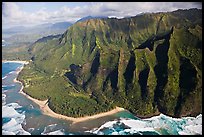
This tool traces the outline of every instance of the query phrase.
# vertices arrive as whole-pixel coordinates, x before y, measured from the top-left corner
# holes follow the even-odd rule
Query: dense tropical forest
[[[24,91],[31,96],[40,100],[50,99],[49,107],[54,111],[64,115],[76,117],[91,115],[110,110],[116,106],[122,107],[141,117],[151,116],[159,112],[175,117],[188,116],[194,116],[202,112],[202,10],[196,9],[191,9],[187,10],[179,10],[172,12],[149,13],[132,17],[120,19],[113,18],[91,19],[76,23],[71,26],[61,35],[53,37],[44,37],[33,44],[26,49],[26,55],[20,59],[25,59],[32,60],[20,73],[18,79],[24,83]]]

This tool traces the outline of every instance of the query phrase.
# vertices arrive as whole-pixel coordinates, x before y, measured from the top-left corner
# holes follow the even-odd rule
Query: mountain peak
[[[43,100],[46,96],[52,96],[51,104],[60,104],[57,106],[64,106],[65,102],[74,104],[66,104],[67,108],[54,107],[58,105],[51,105],[52,109],[57,112],[70,116],[77,116],[93,114],[111,109],[116,106],[121,106],[138,115],[143,116],[152,116],[158,111],[167,115],[175,117],[190,115],[196,115],[202,112],[202,39],[198,37],[202,35],[202,12],[189,12],[189,10],[183,10],[179,12],[151,13],[150,14],[120,19],[104,19],[88,16],[84,21],[80,21],[71,26],[63,35],[60,39],[57,38],[52,40],[45,38],[42,43],[36,43],[31,51],[34,58],[34,68],[30,69],[26,75],[33,84],[31,89],[30,86],[27,91],[35,97],[41,97]],[[43,93],[38,89],[43,89],[43,84],[37,84],[42,83],[42,79],[36,80],[36,74],[30,73],[30,70],[32,70],[47,76],[53,78],[48,81],[44,77],[47,88]],[[84,107],[80,107],[83,101]],[[35,70],[42,69],[39,71]]]
[[[76,24],[77,22],[81,22],[91,19],[97,19],[108,18],[105,16],[89,16],[91,15],[84,17],[80,19],[77,21],[76,20]]]

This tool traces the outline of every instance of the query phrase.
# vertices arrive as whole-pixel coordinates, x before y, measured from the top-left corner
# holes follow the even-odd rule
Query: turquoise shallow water
[[[13,126],[11,122],[15,123],[12,120],[12,118],[19,119],[19,117],[25,117],[25,119],[21,121],[14,121],[18,123],[18,124],[14,125],[19,128],[20,124],[24,130],[29,133],[34,135],[47,134],[54,132],[57,134],[92,134],[90,133],[85,133],[84,131],[85,129],[89,130],[89,128],[95,128],[95,126],[99,126],[105,122],[109,120],[113,120],[118,116],[110,116],[102,118],[97,119],[97,120],[85,122],[73,125],[71,125],[71,122],[50,117],[42,114],[39,108],[39,106],[21,94],[18,93],[22,86],[18,83],[14,83],[13,80],[18,76],[15,72],[16,69],[22,66],[22,64],[18,63],[2,63],[2,92],[5,96],[6,94],[5,101],[4,98],[2,104],[4,104],[5,111],[9,111],[4,113],[8,114],[12,111],[9,109],[15,109],[11,112],[16,113],[19,113],[17,118],[14,114],[14,116],[6,117],[2,117],[2,132],[3,130],[11,132],[7,134],[9,134],[16,133],[19,134],[15,129],[15,133],[12,131],[8,128],[4,128],[6,123],[7,124],[11,124],[11,126]],[[17,105],[22,106],[19,108],[9,107],[5,105],[12,104],[10,103],[15,103],[15,105]],[[22,130],[20,134],[21,135],[23,131]]]
[[[2,79],[4,77],[11,72],[16,70],[17,68],[22,66],[22,64],[21,63],[17,63],[5,62],[7,63],[2,63]]]
[[[138,118],[131,113],[127,111],[124,111],[114,114],[116,117],[125,118],[135,119],[136,120],[140,118]]]
[[[25,134],[38,135],[45,134],[68,135],[76,134],[79,135],[83,134],[114,135],[118,134],[121,135],[159,135],[157,134],[165,135],[174,134],[172,135],[181,134],[202,134],[202,114],[195,118],[191,117],[180,119],[175,119],[166,116],[162,114],[158,116],[153,117],[149,119],[140,119],[138,118],[128,111],[124,111],[108,116],[75,124],[71,124],[71,122],[50,117],[42,114],[38,106],[33,102],[21,94],[18,93],[22,86],[18,83],[14,83],[13,79],[17,77],[15,70],[23,65],[19,63],[2,63],[2,127],[2,134],[18,134],[22,135]]]
[[[25,97],[21,94],[18,93],[21,87],[20,83],[15,83],[14,84],[13,79],[17,77],[17,74],[15,72],[16,69],[22,66],[22,64],[18,63],[2,63],[2,78],[4,78],[2,84],[2,93],[7,96],[6,97],[5,101],[1,103],[6,105],[3,106],[5,116],[2,117],[2,132],[6,134],[37,134],[45,133],[59,130],[63,131],[63,134],[69,134],[69,132],[61,127],[64,127],[61,125],[68,125],[71,123],[70,122],[57,119],[50,117],[47,116],[42,114],[38,106],[30,100]],[[48,129],[46,131],[46,127],[53,124],[57,124],[53,126],[52,125],[52,130]],[[21,107],[17,108],[9,106],[9,104],[12,104],[17,105]],[[15,129],[10,128],[9,130],[8,125],[16,127],[15,128]],[[13,115],[9,116],[8,115],[9,113],[13,113]],[[58,132],[62,134],[60,131]],[[25,117],[24,119],[22,118]],[[23,120],[18,120],[21,119]]]

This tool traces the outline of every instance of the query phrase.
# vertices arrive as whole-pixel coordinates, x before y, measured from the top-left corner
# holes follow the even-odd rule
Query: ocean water
[[[122,118],[115,120],[107,122],[98,128],[93,129],[88,131],[85,132],[87,132],[99,135],[202,135],[202,114],[201,114],[194,118],[195,117],[190,117],[178,118],[180,119],[169,117],[163,114],[158,115],[160,116],[151,117],[153,118],[144,119],[140,119]]]
[[[91,120],[74,124],[69,121],[53,118],[45,115],[40,112],[39,106],[21,94],[18,93],[22,86],[18,83],[14,83],[13,81],[17,76],[16,70],[24,64],[7,62],[8,63],[2,63],[2,134],[5,135],[79,135],[83,134],[112,135],[176,135],[195,135],[197,134],[202,135],[202,113],[196,117],[186,117],[178,119],[169,117],[162,114],[161,115],[146,119],[141,119],[135,116],[128,111],[124,111],[108,116],[96,119],[97,120]]]
[[[53,118],[42,114],[37,104],[36,104],[22,95],[22,94],[18,93],[21,88],[21,84],[12,82],[17,76],[16,70],[22,66],[24,64],[7,62],[8,63],[2,63],[2,134],[5,135],[31,135],[52,134],[70,134],[65,125],[69,125],[72,123],[69,121],[65,121],[58,119]],[[55,124],[57,125],[51,129],[49,129],[50,125],[52,125]]]

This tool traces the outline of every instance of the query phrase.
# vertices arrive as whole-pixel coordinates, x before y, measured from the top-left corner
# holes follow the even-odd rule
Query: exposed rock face
[[[186,115],[196,115],[202,112],[202,64],[202,10],[194,9],[190,10],[179,10],[174,12],[166,13],[147,14],[129,18],[121,19],[91,19],[83,22],[79,22],[75,24],[68,29],[54,46],[50,46],[50,48],[46,48],[46,53],[42,53],[44,48],[37,45],[32,47],[31,52],[35,58],[35,62],[36,66],[40,66],[40,68],[51,73],[57,68],[63,70],[71,69],[64,74],[75,89],[81,89],[77,91],[92,95],[89,97],[104,107],[108,105],[124,107],[134,113],[143,116],[152,115],[158,111],[171,116],[178,117]],[[45,66],[36,60],[40,60],[47,64],[53,64],[57,62],[57,66]],[[194,16],[187,16],[192,13]],[[47,67],[50,67],[48,71]],[[40,49],[37,53],[38,48]]]

